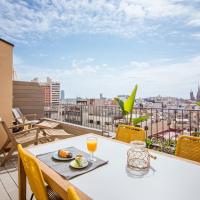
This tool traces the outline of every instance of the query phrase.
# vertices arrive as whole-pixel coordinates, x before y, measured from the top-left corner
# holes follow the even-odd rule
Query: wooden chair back
[[[117,129],[116,135],[116,139],[124,142],[131,143],[129,142],[137,140],[141,141],[145,141],[146,137],[146,135],[144,129],[128,125],[119,125]]]
[[[26,130],[20,131],[14,134],[10,130],[14,128],[12,127],[20,127],[25,125],[19,125],[13,126],[10,128],[7,127],[6,123],[2,120],[0,118],[0,153],[4,153],[4,157],[1,162],[0,165],[0,166],[4,166],[4,165],[6,162],[12,155],[17,149],[17,144],[21,144],[24,146],[26,146],[35,143],[33,144],[38,144],[39,130],[37,127]],[[31,133],[30,131],[35,131]]]
[[[26,119],[22,113],[19,108],[12,108],[12,112],[14,117],[16,121],[20,124],[26,123],[26,121],[25,123]]]
[[[5,122],[1,119],[0,120],[0,152],[2,151],[4,147],[6,147],[9,142],[13,140],[15,140],[12,135]]]

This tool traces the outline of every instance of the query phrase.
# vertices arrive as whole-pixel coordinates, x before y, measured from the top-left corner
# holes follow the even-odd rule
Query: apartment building
[[[55,107],[59,105],[60,101],[60,92],[61,94],[60,88],[60,84],[59,82],[55,82],[51,79],[48,77],[47,76],[47,81],[45,82],[40,82],[39,81],[38,78],[35,78],[31,81],[35,82],[39,82],[40,85],[42,88],[44,99],[44,103],[46,107]]]
[[[63,90],[61,90],[61,100],[64,100],[65,98],[65,91]]]
[[[44,99],[44,103],[45,107],[50,107],[51,103],[51,87],[49,83],[40,83],[41,88],[42,88]]]
[[[51,102],[52,106],[55,106],[59,105],[60,99],[60,83],[58,82],[51,82],[50,86],[51,88]]]

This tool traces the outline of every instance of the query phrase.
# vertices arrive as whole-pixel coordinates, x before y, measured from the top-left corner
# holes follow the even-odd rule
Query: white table
[[[98,148],[94,155],[105,160],[109,160],[108,164],[73,179],[70,182],[91,198],[97,200],[150,200],[200,200],[200,165],[160,153],[152,152],[153,155],[157,156],[157,159],[151,161],[151,166],[155,171],[153,174],[152,172],[143,177],[139,178],[130,177],[126,171],[127,150],[131,147],[129,145],[99,136],[98,136]],[[84,151],[87,151],[86,146],[86,138],[90,135],[89,134],[80,136],[35,147],[28,149],[32,154],[36,155],[53,151],[70,146],[76,147]]]

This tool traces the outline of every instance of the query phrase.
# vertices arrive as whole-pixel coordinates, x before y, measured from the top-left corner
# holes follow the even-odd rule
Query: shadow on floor
[[[10,172],[15,171],[17,170],[18,162],[18,156],[19,155],[15,154],[5,163],[5,166],[1,167],[0,168],[0,174]],[[0,158],[0,162],[1,162],[2,158],[1,156]]]

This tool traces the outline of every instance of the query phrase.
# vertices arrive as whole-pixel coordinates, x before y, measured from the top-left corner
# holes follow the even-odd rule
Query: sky
[[[67,98],[78,97],[85,97],[90,98],[99,97],[100,92],[106,97],[114,97],[121,94],[130,94],[135,84],[139,85],[137,97],[147,97],[161,95],[188,98],[191,89],[196,94],[200,79],[200,0],[95,0],[6,0],[0,0],[0,37],[9,41],[15,45],[14,50],[14,68],[17,74],[18,80],[31,80],[37,76],[43,82],[48,75],[55,81],[59,81],[64,92]]]

